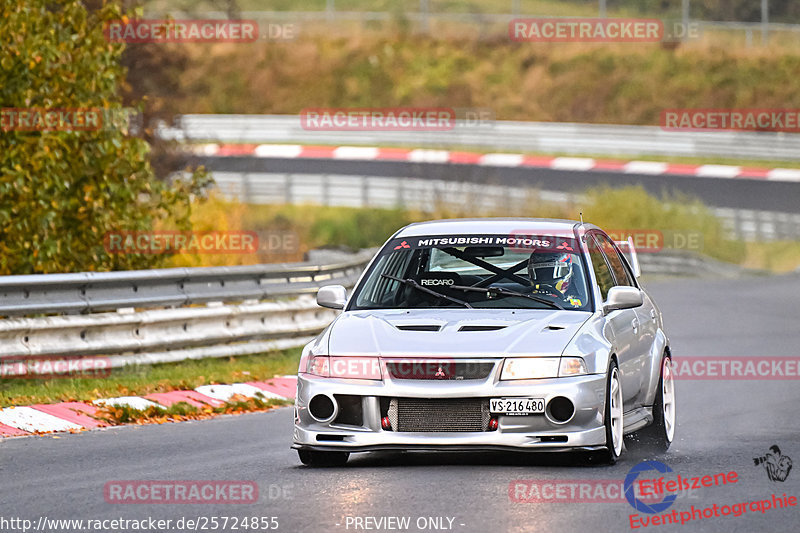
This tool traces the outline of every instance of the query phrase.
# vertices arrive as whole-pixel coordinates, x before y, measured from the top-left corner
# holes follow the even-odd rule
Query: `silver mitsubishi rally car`
[[[638,282],[639,266],[632,243],[615,243],[597,226],[574,221],[534,219],[471,219],[434,221],[409,225],[396,233],[374,257],[350,294],[340,285],[322,287],[317,294],[318,305],[344,311],[303,350],[298,377],[293,445],[305,465],[333,465],[346,463],[350,453],[383,450],[488,450],[555,451],[582,450],[613,464],[623,451],[623,435],[636,432],[641,440],[665,451],[673,439],[676,421],[675,394],[669,345],[658,307]]]

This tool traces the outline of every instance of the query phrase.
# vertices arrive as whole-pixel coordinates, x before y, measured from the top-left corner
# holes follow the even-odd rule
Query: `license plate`
[[[496,398],[490,400],[490,412],[494,413],[510,415],[516,415],[539,414],[544,413],[545,409],[545,400],[542,398]]]

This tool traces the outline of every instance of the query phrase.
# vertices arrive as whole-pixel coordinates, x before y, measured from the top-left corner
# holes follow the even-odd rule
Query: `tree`
[[[119,6],[109,3],[90,11],[78,0],[29,0],[20,3],[4,2],[0,8],[0,106],[3,110],[0,132],[0,274],[17,274],[148,268],[163,265],[164,255],[116,255],[105,250],[103,241],[109,233],[127,231],[149,231],[168,220],[175,229],[189,229],[190,201],[194,195],[201,195],[209,180],[203,171],[193,172],[189,178],[170,181],[157,179],[149,162],[150,147],[144,140],[133,135],[125,126],[108,118],[124,114],[120,89],[126,72],[119,62],[125,45],[108,42],[103,33],[104,22],[124,18]],[[60,124],[54,129],[40,127],[24,128],[18,110],[43,117],[45,112],[58,109],[75,110],[87,117],[99,113],[101,126],[79,131]]]

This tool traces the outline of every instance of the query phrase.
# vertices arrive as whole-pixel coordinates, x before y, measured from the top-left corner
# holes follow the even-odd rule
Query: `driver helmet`
[[[534,287],[540,284],[546,284],[553,287],[562,293],[566,292],[569,287],[570,282],[573,272],[573,259],[571,254],[566,253],[538,252],[531,253],[528,263],[528,272],[531,283]]]

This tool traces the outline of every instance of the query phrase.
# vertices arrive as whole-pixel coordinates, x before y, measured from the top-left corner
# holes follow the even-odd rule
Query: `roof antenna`
[[[582,213],[583,212],[579,212],[579,213],[581,224],[584,224]]]

